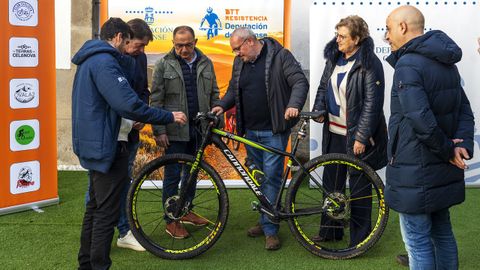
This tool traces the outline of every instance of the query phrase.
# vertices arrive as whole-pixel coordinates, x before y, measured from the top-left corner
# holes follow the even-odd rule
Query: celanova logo
[[[16,17],[18,19],[22,21],[27,21],[33,16],[34,12],[35,12],[33,7],[29,3],[24,1],[20,1],[14,5],[12,10]]]
[[[22,44],[24,45],[17,46],[17,48],[12,51],[12,56],[16,58],[32,58],[36,57],[36,52],[32,47],[27,45],[28,44]]]
[[[27,103],[31,101],[35,98],[35,94],[34,87],[32,84],[28,83],[22,83],[16,86],[15,87],[15,92],[14,96],[17,101],[21,103]]]
[[[15,135],[16,142],[22,145],[26,145],[30,143],[34,140],[35,136],[35,132],[33,128],[31,126],[27,125],[22,125],[16,130]]]

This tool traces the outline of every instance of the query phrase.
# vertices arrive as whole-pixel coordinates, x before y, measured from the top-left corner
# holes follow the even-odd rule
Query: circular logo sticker
[[[28,103],[34,99],[35,97],[35,92],[33,88],[33,85],[29,83],[22,83],[18,85],[17,84],[14,96],[17,101],[21,103]]]
[[[13,8],[13,12],[18,19],[22,21],[26,21],[30,19],[33,15],[34,14],[34,10],[32,6],[28,2],[22,1],[21,1],[16,4],[15,4]]]
[[[16,130],[15,135],[16,142],[22,145],[26,145],[30,143],[34,140],[35,136],[35,132],[33,128],[31,126],[27,125],[22,125]]]

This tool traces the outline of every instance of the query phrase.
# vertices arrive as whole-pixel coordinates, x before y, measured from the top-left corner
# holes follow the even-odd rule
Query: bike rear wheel
[[[180,190],[181,183],[188,175],[196,158],[183,154],[172,154],[163,156],[152,161],[145,166],[132,183],[128,194],[127,205],[127,213],[132,232],[140,244],[151,253],[164,259],[186,259],[199,255],[207,250],[217,241],[224,229],[228,214],[228,199],[225,187],[219,175],[210,165],[203,161],[200,162],[198,167],[199,171],[196,179],[196,189],[192,195],[191,203],[184,208],[178,216],[175,212],[175,204],[178,200],[178,196],[172,195],[163,197],[163,187],[168,185],[170,191]],[[186,238],[178,239],[177,233],[171,230],[167,234],[166,225],[173,221],[179,222],[189,234]],[[208,221],[207,225],[194,226],[184,216],[191,212]],[[177,170],[177,174],[178,185],[172,180],[172,170]],[[169,182],[165,184],[166,175]]]
[[[356,158],[343,154],[326,154],[311,160],[304,165],[308,173],[302,172],[295,174],[288,189],[286,199],[286,213],[299,215],[288,220],[290,229],[298,241],[310,252],[320,257],[332,259],[347,259],[361,255],[373,246],[380,238],[387,224],[389,210],[384,201],[384,185],[380,178],[373,169],[364,162]],[[319,184],[327,190],[328,196],[320,189]]]

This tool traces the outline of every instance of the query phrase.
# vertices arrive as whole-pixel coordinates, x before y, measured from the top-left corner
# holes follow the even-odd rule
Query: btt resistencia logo
[[[16,17],[18,19],[21,21],[27,21],[33,16],[35,11],[31,4],[27,2],[23,1],[22,1],[20,2],[19,2],[14,5],[12,10]]]
[[[208,7],[206,11],[207,12],[203,18],[202,19],[200,25],[200,30],[207,31],[207,40],[212,38],[218,35],[218,30],[222,30],[222,24],[217,14],[213,12],[213,8],[212,7]],[[208,23],[208,27],[203,27],[205,21]]]
[[[33,141],[35,137],[35,132],[33,128],[31,126],[27,125],[22,125],[16,130],[15,135],[15,139],[17,142],[18,143],[22,145],[27,145]]]

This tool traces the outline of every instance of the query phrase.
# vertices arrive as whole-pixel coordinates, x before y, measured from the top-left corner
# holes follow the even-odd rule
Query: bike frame
[[[299,142],[306,135],[303,131],[307,128],[307,120],[304,119],[300,129],[299,134],[296,138],[290,153],[265,145],[244,138],[217,128],[213,128],[211,123],[207,128],[206,132],[202,137],[202,141],[200,146],[197,151],[194,164],[192,166],[189,177],[185,189],[183,185],[180,191],[179,206],[183,205],[183,199],[188,186],[195,183],[196,177],[198,170],[198,165],[203,158],[204,150],[208,144],[213,143],[222,153],[228,161],[235,169],[249,188],[259,200],[260,204],[259,211],[277,219],[288,219],[292,217],[315,214],[324,212],[323,208],[315,208],[304,210],[300,213],[293,213],[289,214],[283,211],[280,203],[282,195],[292,164],[298,165],[303,172],[309,175],[308,171],[305,168],[294,155],[295,155]],[[266,196],[261,192],[259,184],[232,152],[228,146],[221,140],[221,137],[226,137],[257,149],[289,158],[287,165],[282,177],[281,186],[281,191],[277,195],[274,203],[270,202]],[[325,194],[330,198],[330,194],[314,178],[310,177]],[[176,215],[180,214],[182,207],[178,207]],[[331,198],[332,204],[339,205]]]

